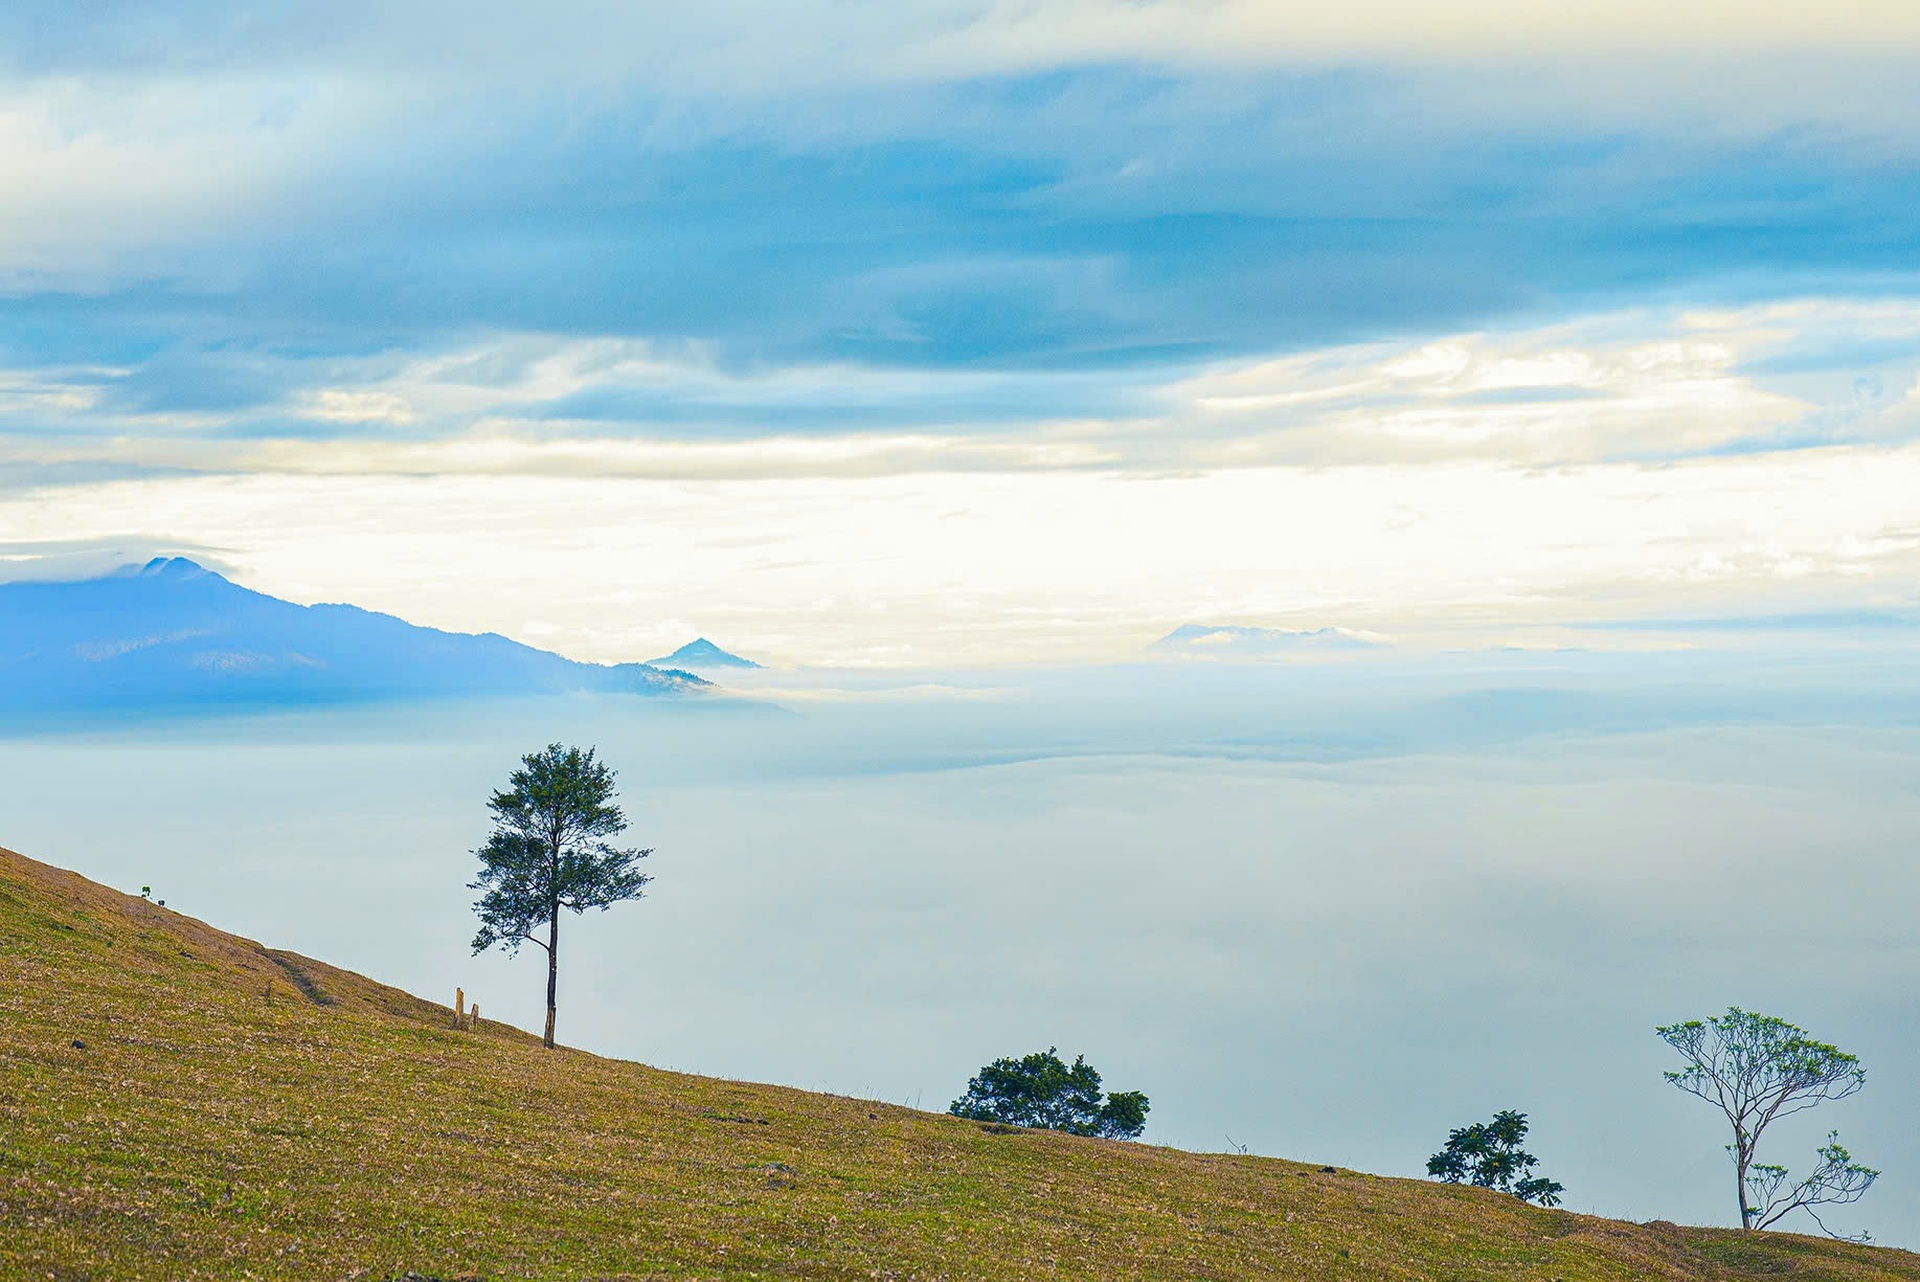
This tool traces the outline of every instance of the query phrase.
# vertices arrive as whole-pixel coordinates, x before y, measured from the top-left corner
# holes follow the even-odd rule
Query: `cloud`
[[[79,41],[46,17],[20,33],[22,75],[0,97],[0,159],[18,179],[0,224],[9,363],[100,362],[103,351],[202,364],[268,351],[324,359],[388,345],[423,354],[485,332],[707,344],[725,362],[849,362],[905,368],[1116,368],[1466,327],[1555,310],[1617,304],[1626,293],[1687,291],[1692,302],[1896,288],[1920,244],[1915,158],[1793,116],[1757,131],[1718,132],[1697,104],[1658,122],[1556,116],[1538,82],[1485,109],[1468,101],[1506,73],[1451,80],[1368,60],[1302,67],[1282,56],[1223,69],[1109,56],[1097,32],[1254,21],[1151,5],[1133,9],[954,6],[932,21],[891,22],[819,60],[809,84],[739,75],[696,92],[647,74],[539,71],[553,41],[571,51],[590,34],[605,56],[694,64],[789,30],[676,20],[621,41],[622,19],[591,7],[561,12],[544,36],[505,13],[466,14],[424,66],[424,25],[369,12],[364,31],[293,10],[278,23],[163,24],[115,10]],[[840,75],[843,62],[890,67],[950,38],[998,46],[1037,26],[1084,32],[1044,59],[959,58],[937,75]],[[1883,97],[1876,120],[1920,118]],[[827,34],[845,21],[837,8],[814,15]],[[801,35],[790,54],[801,63],[817,38]]]
[[[307,416],[324,421],[353,424],[377,423],[403,426],[412,423],[416,417],[412,406],[405,398],[385,392],[327,388],[311,394],[304,412]]]
[[[1125,657],[1191,619],[1294,630],[1334,627],[1388,635],[1408,654],[1436,646],[1665,646],[1663,637],[1574,628],[1597,620],[1841,609],[1908,610],[1920,596],[1920,444],[1714,456],[1657,465],[1612,462],[1535,468],[1483,461],[1251,468],[1187,474],[1073,470],[757,475],[730,478],[322,473],[159,477],[0,494],[0,538],[16,546],[166,531],[175,543],[219,547],[241,582],[296,601],[347,600],[449,630],[500,632],[583,659],[622,660],[662,653],[698,634],[772,662],[898,666]]]
[[[1218,368],[1168,388],[1168,397],[1183,403],[1212,446],[1192,447],[1195,458],[1222,455],[1253,462],[1484,457],[1545,465],[1610,458],[1675,458],[1782,443],[1804,444],[1816,405],[1741,372],[1747,355],[1775,351],[1822,323],[1816,307],[1796,317],[1789,311],[1604,315],[1535,330],[1464,334],[1418,344],[1359,346]],[[1907,359],[1920,363],[1920,348],[1910,348]]]
[[[850,362],[734,365],[702,345],[507,333],[422,356],[399,350],[336,359],[257,351],[212,351],[202,363],[163,355],[127,371],[87,367],[0,375],[0,439],[16,468],[115,467],[163,471],[624,476],[685,479],[1096,469],[1131,473],[1470,460],[1533,466],[1646,461],[1913,439],[1920,425],[1920,300],[1797,299],[1738,309],[1639,308],[1544,324],[1348,346],[1256,359],[1098,370],[955,368],[916,371]]]
[[[1603,7],[1542,6],[1523,0],[1461,0],[1441,8],[1411,0],[1361,0],[1337,7],[1277,6],[1256,0],[946,0],[894,10],[852,9],[825,1],[719,0],[696,10],[622,5],[608,0],[558,0],[534,12],[505,0],[391,6],[364,2],[281,6],[269,20],[206,2],[178,4],[161,13],[129,3],[94,5],[83,25],[63,5],[13,5],[1,29],[14,67],[41,71],[115,70],[185,67],[200,73],[236,65],[353,65],[376,71],[428,64],[502,82],[572,72],[589,85],[664,74],[680,83],[713,83],[737,92],[769,79],[782,86],[822,79],[970,76],[1093,61],[1132,60],[1226,66],[1391,60],[1416,64],[1483,63],[1503,58],[1641,57],[1661,52],[1870,54],[1920,49],[1920,20],[1895,0],[1800,0],[1759,9],[1730,0],[1698,0],[1682,7],[1651,0],[1620,0]]]
[[[353,164],[342,152],[378,129],[392,106],[336,80],[282,81],[255,72],[206,79],[165,76],[56,77],[17,79],[0,91],[0,165],[9,175],[10,198],[0,210],[0,292],[18,295],[49,289],[99,294],[142,272],[138,254],[175,256],[185,250],[219,245],[282,217],[290,200],[313,195],[321,175]]]
[[[97,577],[128,566],[144,565],[157,558],[186,556],[221,573],[231,568],[219,550],[155,536],[135,534],[72,538],[40,538],[23,541],[0,541],[0,582],[33,581],[71,581]]]
[[[1061,625],[1139,644],[1190,618],[1318,628],[1318,609],[1401,611],[1528,612],[1567,593],[1659,594],[1698,584],[1834,583],[1903,573],[1904,526],[1871,503],[1839,524],[1809,508],[1768,543],[1726,495],[1752,477],[1768,503],[1791,459],[1903,458],[1920,425],[1920,132],[1912,14],[1893,8],[1727,10],[1639,4],[1575,12],[1494,1],[1441,8],[1029,1],[858,9],[837,5],[603,6],[283,6],[269,18],[212,6],[12,6],[0,15],[0,161],[15,178],[0,228],[0,500],[22,539],[162,536],[285,555],[290,495],[332,511],[364,484],[421,523],[378,553],[437,573],[521,489],[560,512],[574,483],[631,485],[626,502],[673,503],[739,538],[793,542],[793,555],[707,567],[741,593],[777,581],[775,643],[838,593],[787,564],[813,556],[930,626],[999,654],[933,596],[978,594],[1038,633],[1052,591],[1075,603]],[[1424,560],[1411,534],[1437,503],[1480,579],[1372,577],[1368,554]],[[1667,504],[1674,547],[1596,551],[1597,531],[1639,531],[1635,487]],[[1104,577],[1113,523],[1169,542],[1130,549],[1164,606]],[[1568,514],[1605,511],[1546,576],[1501,541],[1556,540]],[[896,545],[960,567],[943,587],[873,569]],[[977,523],[1023,586],[996,577],[940,522]],[[1297,562],[1263,547],[1274,538],[1338,548]],[[1229,590],[1196,594],[1189,580],[1212,558]],[[72,528],[47,525],[46,503],[72,504]],[[1367,476],[1391,502],[1343,495]],[[1570,491],[1519,479],[1562,468]],[[1268,520],[1276,501],[1315,515]]]

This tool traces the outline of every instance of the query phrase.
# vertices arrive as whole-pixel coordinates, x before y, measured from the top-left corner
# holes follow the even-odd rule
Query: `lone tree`
[[[1069,1068],[1050,1046],[1048,1050],[1018,1058],[1001,1058],[984,1067],[969,1083],[966,1094],[949,1107],[952,1115],[975,1120],[1068,1132],[1077,1135],[1129,1140],[1141,1135],[1150,1103],[1142,1092],[1109,1093],[1102,1099],[1102,1076],[1079,1055]]]
[[[523,943],[533,943],[547,951],[547,986],[544,1046],[553,1048],[556,1015],[558,935],[562,908],[575,913],[641,898],[649,878],[634,866],[652,850],[618,849],[607,841],[627,829],[625,816],[614,803],[615,771],[595,759],[595,750],[552,744],[542,751],[526,755],[504,790],[496,791],[488,804],[496,825],[487,843],[475,852],[482,868],[468,888],[484,892],[474,908],[482,923],[472,945],[475,955],[498,943],[515,956]]]
[[[1539,1159],[1520,1148],[1529,1128],[1525,1114],[1512,1110],[1500,1110],[1489,1123],[1477,1123],[1450,1131],[1444,1150],[1430,1158],[1427,1167],[1429,1175],[1451,1183],[1464,1183],[1509,1192],[1523,1201],[1550,1207],[1559,1205],[1564,1186],[1557,1181],[1529,1175]]]
[[[1719,1107],[1732,1125],[1735,1141],[1726,1147],[1735,1164],[1741,1227],[1764,1230],[1795,1210],[1805,1210],[1831,1237],[1813,1207],[1858,1201],[1880,1174],[1855,1163],[1834,1132],[1818,1152],[1819,1162],[1807,1177],[1790,1185],[1788,1168],[1757,1163],[1754,1155],[1765,1128],[1777,1119],[1856,1093],[1866,1077],[1857,1057],[1811,1038],[1804,1030],[1781,1019],[1731,1007],[1724,1016],[1658,1027],[1657,1035],[1685,1059],[1685,1068],[1664,1073],[1672,1084]]]

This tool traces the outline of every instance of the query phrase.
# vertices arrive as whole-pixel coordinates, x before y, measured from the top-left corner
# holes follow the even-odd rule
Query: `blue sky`
[[[138,551],[212,549],[259,586],[293,595],[379,592],[378,576],[300,572],[243,520],[195,522],[192,487],[216,477],[334,502],[317,478],[615,476],[646,484],[1096,470],[1124,476],[1341,466],[1635,467],[1852,448],[1899,453],[1920,431],[1920,144],[1912,83],[1920,32],[1895,6],[1616,6],[1560,15],[1498,0],[1434,7],[1370,1],[1327,13],[1255,4],[1032,2],[873,9],[731,4],[684,16],[581,3],[531,13],[516,6],[114,6],[80,21],[62,6],[16,6],[1,20],[0,149],[16,179],[0,235],[0,531],[20,565],[104,542]],[[1247,600],[1248,623],[1328,624],[1312,601]],[[832,502],[870,530],[892,518],[877,489],[856,487]],[[411,552],[459,534],[427,493]],[[1818,605],[1904,605],[1907,579],[1876,570],[1875,598]],[[37,513],[56,489],[70,518],[57,539]],[[804,625],[776,612],[754,627],[764,640]],[[1895,520],[1847,536],[1870,543],[1906,526]]]

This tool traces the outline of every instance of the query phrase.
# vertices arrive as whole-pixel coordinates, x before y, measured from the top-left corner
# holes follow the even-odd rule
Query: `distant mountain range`
[[[1230,625],[1216,626],[1189,624],[1181,626],[1154,643],[1151,648],[1159,652],[1208,657],[1259,657],[1313,651],[1373,649],[1382,643],[1363,634],[1331,626],[1303,631]]]
[[[652,666],[685,669],[711,669],[722,668],[745,669],[760,669],[763,665],[731,653],[702,637],[684,645],[669,655],[648,661]]]
[[[299,605],[251,591],[184,558],[161,558],[86,581],[0,583],[0,715],[353,703],[440,696],[536,694],[587,691],[673,696],[706,689],[711,684],[689,673],[638,663],[599,665],[579,662],[496,635],[445,632],[349,605]]]

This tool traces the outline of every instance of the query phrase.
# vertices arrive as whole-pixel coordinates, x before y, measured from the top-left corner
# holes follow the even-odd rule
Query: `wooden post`
[[[458,1030],[462,1025],[461,1017],[465,1006],[464,988],[456,987],[456,999],[453,1007],[454,1027]]]
[[[472,1004],[470,1019],[468,1026],[471,1029],[477,1029],[479,1022],[479,1008],[477,1002]]]

